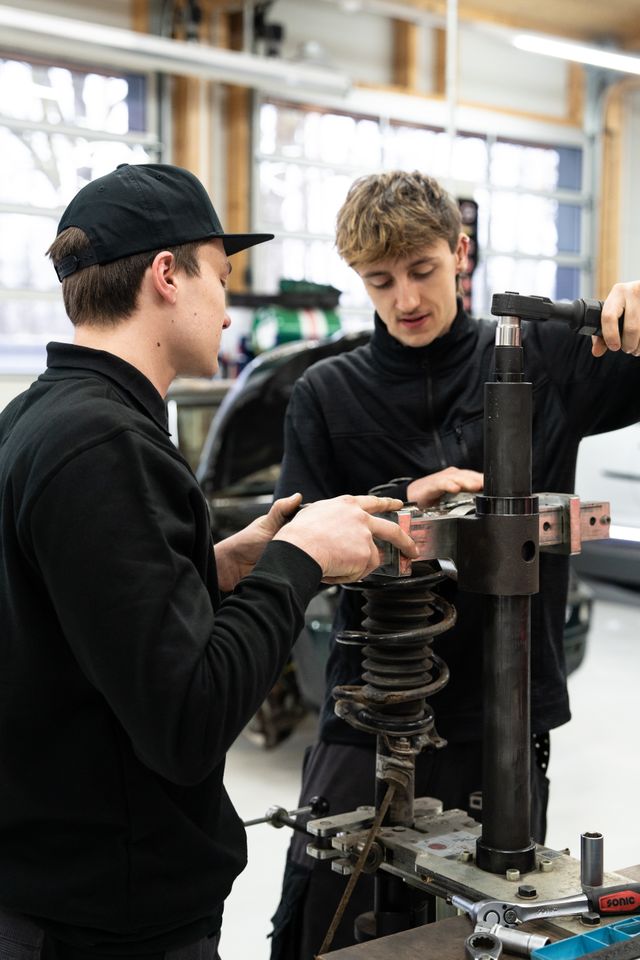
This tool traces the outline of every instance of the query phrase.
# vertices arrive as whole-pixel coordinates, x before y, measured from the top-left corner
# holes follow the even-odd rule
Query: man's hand
[[[602,308],[601,321],[602,337],[592,337],[592,353],[596,358],[604,355],[608,350],[615,351],[621,350],[636,357],[640,356],[640,282],[635,282],[615,284],[606,299]],[[618,320],[624,311],[624,318],[622,340],[620,337]]]
[[[402,501],[393,498],[346,495],[332,499],[309,504],[275,534],[273,540],[283,540],[297,546],[313,558],[321,566],[324,583],[345,583],[363,579],[380,565],[380,556],[373,537],[390,542],[409,558],[415,559],[419,553],[414,542],[395,522],[371,515],[402,509]]]
[[[468,492],[475,493],[483,490],[483,474],[472,470],[462,469],[451,466],[436,473],[425,476],[411,482],[407,489],[407,499],[417,504],[420,509],[424,510],[436,504],[444,494],[456,494],[460,492]]]
[[[302,502],[302,494],[296,493],[289,497],[276,500],[267,514],[255,520],[242,530],[217,544],[214,548],[220,589],[225,592],[232,591],[240,579],[250,573],[267,545],[277,532],[296,511]]]

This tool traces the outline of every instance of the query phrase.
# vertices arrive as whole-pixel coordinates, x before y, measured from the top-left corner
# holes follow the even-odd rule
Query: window
[[[53,239],[60,214],[73,195],[88,181],[109,171],[122,162],[150,162],[157,158],[160,149],[154,130],[157,126],[150,80],[145,76],[103,74],[44,63],[0,58],[0,154],[3,174],[0,183],[0,367],[4,372],[41,369],[45,343],[51,339],[70,339],[71,329],[59,293],[59,284],[45,252]]]
[[[272,291],[281,277],[329,283],[342,290],[341,309],[346,328],[370,324],[370,305],[358,276],[341,262],[334,248],[335,217],[355,177],[386,169],[419,169],[455,185],[451,192],[478,202],[478,261],[472,284],[473,313],[488,315],[492,294],[508,289],[557,298],[579,297],[589,269],[586,247],[588,197],[583,192],[583,149],[576,147],[510,142],[495,137],[458,134],[452,146],[443,130],[385,120],[348,115],[269,100],[259,102],[254,205],[254,229],[274,232],[277,238],[256,256],[254,279],[257,290]]]

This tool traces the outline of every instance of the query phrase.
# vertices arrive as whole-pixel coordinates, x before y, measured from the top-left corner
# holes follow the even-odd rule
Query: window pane
[[[557,219],[558,241],[558,250],[564,252],[579,253],[581,248],[581,225],[582,211],[580,207],[562,203],[558,205]]]
[[[118,134],[143,131],[145,119],[144,100],[145,93],[141,78],[116,77],[70,70],[62,67],[33,64],[21,61],[0,59],[0,101],[3,115],[46,125],[71,125]]]
[[[333,235],[335,228],[335,217],[352,181],[353,177],[326,168],[302,166],[292,163],[264,161],[260,164],[259,183],[261,221],[266,227],[294,232]]]
[[[87,182],[112,170],[120,163],[144,163],[153,161],[151,154],[140,145],[133,146],[117,141],[90,140],[44,130],[16,132],[0,125],[0,155],[2,159],[4,176],[0,180],[0,200],[9,203],[61,208]]]
[[[556,190],[559,185],[559,155],[557,149],[528,146],[518,144],[497,142],[491,147],[491,183],[501,187],[520,187],[536,190]]]
[[[552,256],[558,253],[558,231],[556,222],[558,205],[556,201],[532,195],[496,191],[491,198],[491,245],[494,250],[507,252],[514,251],[535,255]]]
[[[58,281],[45,252],[55,237],[59,213],[82,186],[124,162],[143,163],[156,159],[159,150],[133,143],[140,132],[147,138],[147,77],[143,75],[110,76],[90,70],[73,69],[0,57],[0,153],[3,175],[0,181],[0,202],[7,212],[0,214],[0,342],[5,370],[13,361],[19,367],[23,357],[34,357],[34,351],[52,338],[70,339],[72,329],[64,310]]]
[[[558,175],[558,188],[563,189],[572,189],[578,191],[582,189],[583,160],[583,153],[581,149],[576,147],[561,147],[557,149],[559,162]]]
[[[486,141],[478,137],[459,137],[455,138],[452,162],[452,175],[455,179],[473,181],[484,183],[487,178],[488,154]]]
[[[449,141],[445,133],[396,125],[388,128],[385,134],[385,142],[384,165],[386,169],[400,169],[411,170],[418,169],[435,177],[444,176],[447,171],[449,159]]]
[[[53,218],[16,214],[3,214],[0,218],[2,228],[0,232],[0,287],[11,290],[23,289],[42,290],[56,290],[59,284],[52,265],[45,255],[56,234],[57,220]]]
[[[53,300],[21,299],[11,300],[0,300],[0,350],[4,351],[13,343],[38,345],[43,344],[52,339],[70,340],[72,333],[72,326],[66,315],[61,297]]]
[[[552,260],[542,260],[517,259],[506,257],[489,257],[486,266],[486,278],[489,295],[489,307],[492,294],[513,290],[526,295],[534,294],[540,296],[555,297],[557,264]]]

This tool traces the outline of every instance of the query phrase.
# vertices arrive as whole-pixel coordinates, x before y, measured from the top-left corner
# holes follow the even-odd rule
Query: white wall
[[[460,100],[558,117],[566,113],[567,67],[562,61],[523,52],[510,45],[507,39],[462,23],[459,30],[458,79]],[[392,83],[392,32],[389,19],[360,12],[350,14],[324,3],[311,4],[306,0],[277,0],[269,14],[269,20],[283,23],[286,33],[282,55],[293,58],[304,40],[315,39],[325,50],[330,63],[353,78],[355,82],[386,85]],[[419,54],[420,58],[419,89],[426,94],[433,91],[434,31],[425,25],[420,28]]]
[[[506,36],[494,36],[470,25],[461,25],[459,37],[459,100],[467,102],[480,103],[502,108],[560,117],[567,114],[567,64],[561,60],[523,52],[511,45]]]
[[[28,388],[35,378],[35,376],[26,374],[22,375],[6,374],[0,376],[0,411],[16,396]]]

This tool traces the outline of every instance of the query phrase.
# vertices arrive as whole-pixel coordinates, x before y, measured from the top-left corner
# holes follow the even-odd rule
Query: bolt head
[[[535,886],[528,884],[522,884],[518,887],[517,894],[518,896],[524,899],[532,899],[536,898],[538,894]]]
[[[600,924],[601,920],[599,914],[592,912],[588,912],[579,916],[580,921],[583,925],[588,926],[596,926]]]

